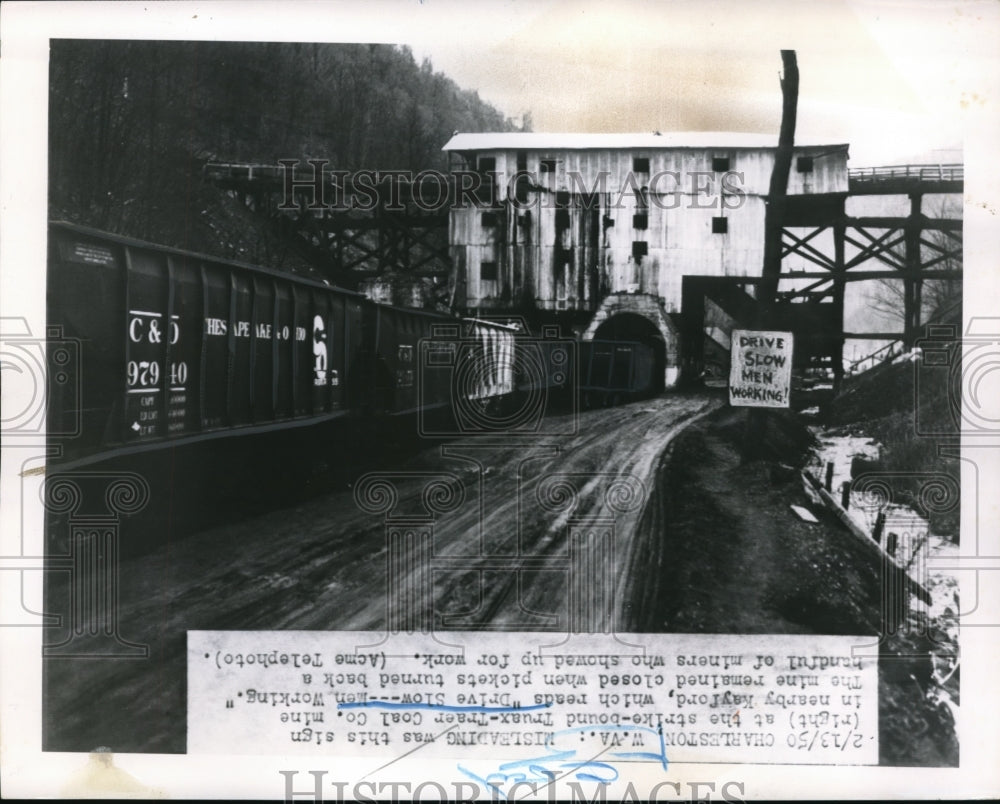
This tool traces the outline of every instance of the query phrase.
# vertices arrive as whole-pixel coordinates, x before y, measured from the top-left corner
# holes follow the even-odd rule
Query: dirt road
[[[468,437],[425,450],[406,462],[355,479],[350,488],[335,489],[304,504],[207,531],[121,564],[119,623],[124,638],[149,645],[148,660],[62,659],[45,662],[46,750],[85,751],[102,744],[116,751],[178,752],[185,750],[185,631],[207,629],[404,630],[434,628],[581,631],[631,630],[638,616],[627,603],[644,597],[633,587],[644,580],[636,568],[642,554],[638,528],[660,455],[677,431],[723,403],[719,394],[667,395],[614,408],[548,418],[544,433],[531,437]],[[330,460],[351,461],[333,452]]]

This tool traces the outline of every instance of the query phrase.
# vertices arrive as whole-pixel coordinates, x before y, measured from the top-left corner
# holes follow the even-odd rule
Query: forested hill
[[[447,167],[441,148],[454,131],[517,130],[516,122],[434,69],[428,60],[418,66],[409,48],[390,45],[52,40],[50,58],[49,139],[49,210],[52,219],[66,219],[155,242],[273,266],[296,268],[295,259],[276,239],[262,232],[247,212],[202,178],[201,165],[207,160],[274,163],[279,159],[327,158],[332,169],[422,169]]]

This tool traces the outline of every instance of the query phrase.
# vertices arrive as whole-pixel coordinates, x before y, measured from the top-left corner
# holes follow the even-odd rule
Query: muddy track
[[[45,663],[46,750],[87,750],[102,744],[119,751],[184,751],[187,630],[256,629],[386,630],[388,623],[432,622],[439,629],[566,630],[627,630],[633,620],[623,609],[651,569],[638,558],[645,537],[639,530],[660,455],[682,427],[722,404],[718,394],[667,395],[614,408],[579,413],[577,433],[528,439],[466,438],[424,451],[400,467],[391,467],[395,499],[390,514],[402,519],[425,511],[433,477],[459,479],[461,503],[433,520],[433,572],[429,577],[416,541],[393,553],[396,588],[417,588],[433,579],[431,613],[412,612],[386,592],[390,555],[384,515],[357,506],[355,488],[333,490],[306,503],[201,533],[121,564],[119,618],[121,635],[151,647],[148,661],[62,660]],[[556,417],[546,426],[565,433],[574,420]],[[438,483],[436,503],[446,502],[447,490]]]
[[[442,518],[434,530],[434,555],[456,560],[453,574],[439,574],[435,588],[436,628],[527,628],[565,631],[569,624],[568,584],[587,582],[571,577],[568,530],[594,532],[601,526],[612,535],[613,548],[584,536],[577,548],[577,564],[613,581],[612,610],[594,613],[602,619],[610,616],[620,625],[620,606],[632,582],[628,571],[636,540],[636,527],[653,487],[650,480],[663,448],[686,423],[718,407],[713,398],[693,396],[661,399],[581,414],[579,435],[563,438],[544,438],[533,444],[510,443],[480,448],[463,441],[448,448],[450,455],[474,453],[488,473],[476,472],[466,487],[466,498],[477,501],[458,515]],[[337,627],[351,630],[384,628],[387,604],[379,599]],[[577,603],[586,605],[587,589],[580,586]],[[481,531],[483,549],[477,550],[471,544]],[[401,585],[419,583],[419,577],[402,577]],[[407,556],[401,564],[417,564],[416,556]],[[411,502],[420,489],[409,489],[408,498]]]

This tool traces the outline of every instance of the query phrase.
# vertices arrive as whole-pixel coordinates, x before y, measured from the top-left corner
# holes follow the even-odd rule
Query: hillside
[[[207,161],[274,163],[279,159],[327,159],[332,169],[446,169],[441,147],[454,131],[516,130],[515,122],[424,62],[418,65],[409,49],[391,45],[81,40],[52,40],[50,60],[49,131],[49,215],[130,236],[222,257],[307,273],[312,269],[235,199],[204,180],[201,166]]]
[[[956,400],[960,399],[959,373],[951,371],[950,362],[944,366],[925,364],[921,352],[887,362],[857,376],[846,378],[841,392],[830,404],[827,423],[846,434],[869,436],[881,445],[880,459],[870,470],[895,473],[896,494],[918,496],[923,481],[928,474],[945,473],[958,480],[957,460],[940,457],[937,450],[942,443],[954,443],[958,433]],[[930,511],[930,522],[935,531],[958,541],[958,507],[945,513]],[[952,359],[957,359],[957,349],[951,348]]]

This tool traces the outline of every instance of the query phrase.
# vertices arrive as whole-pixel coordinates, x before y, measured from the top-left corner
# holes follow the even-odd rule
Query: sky
[[[780,123],[780,49],[796,49],[800,72],[798,137],[851,144],[852,167],[896,163],[939,149],[959,147],[986,127],[1000,137],[997,90],[1000,86],[1000,5],[992,0],[528,0],[340,0],[288,3],[242,1],[238,2],[104,3],[5,3],[8,26],[20,15],[38,20],[26,27],[53,36],[385,42],[410,45],[418,59],[428,56],[435,67],[517,119],[530,110],[535,131],[561,132],[738,131],[776,134]]]
[[[442,38],[418,28],[410,42],[418,58],[428,56],[437,68],[516,118],[530,110],[535,131],[741,131],[777,134],[781,115],[780,48],[796,49],[800,73],[798,136],[805,140],[851,143],[852,166],[893,163],[926,155],[933,149],[960,149],[977,107],[985,102],[975,85],[997,85],[997,6],[964,3],[916,2],[805,2],[733,3],[714,0],[663,2],[545,2],[485,4],[459,37]],[[435,14],[452,4],[426,0],[425,7]]]

